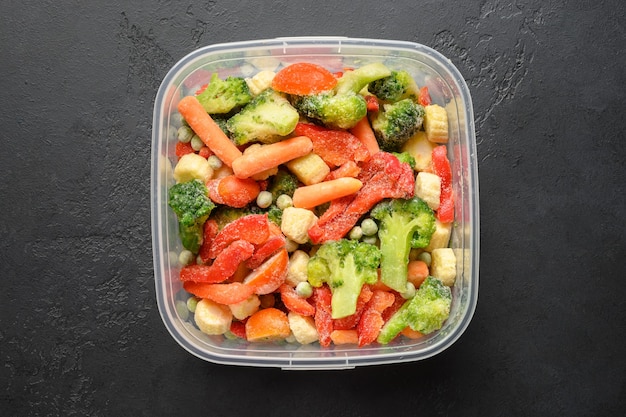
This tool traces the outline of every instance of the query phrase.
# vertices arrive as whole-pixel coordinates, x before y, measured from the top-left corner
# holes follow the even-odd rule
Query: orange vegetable
[[[300,315],[305,316],[314,316],[315,312],[315,307],[311,304],[305,299],[299,296],[294,288],[287,284],[283,284],[279,287],[279,291],[281,295],[281,299],[286,308],[291,311]]]
[[[234,160],[240,157],[242,153],[224,133],[202,106],[195,96],[186,96],[178,103],[178,109],[180,113],[194,131],[202,140],[215,155],[227,165],[231,167]]]
[[[280,310],[274,307],[259,310],[248,318],[245,324],[245,332],[247,340],[251,342],[264,341],[268,341],[284,339],[290,335],[290,329],[287,314]]]
[[[281,249],[278,253],[267,260],[262,265],[251,272],[243,281],[248,287],[252,288],[253,292],[259,295],[268,294],[278,289],[285,279],[287,272],[289,257],[287,250]]]
[[[299,208],[312,208],[327,202],[353,194],[360,190],[363,184],[360,180],[350,177],[344,177],[297,188],[293,195],[293,206]]]
[[[401,331],[401,334],[410,339],[417,339],[424,336],[421,332],[413,330],[411,328],[407,326],[406,328]]]
[[[232,167],[235,175],[240,178],[247,178],[264,171],[278,166],[291,160],[305,155],[311,152],[313,146],[311,141],[308,137],[298,136],[270,144],[261,146],[249,152],[238,158],[233,162]]]
[[[218,180],[217,189],[222,204],[237,208],[241,208],[245,206],[256,199],[261,190],[259,184],[255,181],[249,178],[239,178],[233,175],[228,175]]]
[[[365,116],[352,128],[348,130],[361,141],[366,147],[371,155],[373,155],[381,150],[380,149],[373,131],[370,124],[367,116]]]
[[[294,63],[280,70],[273,79],[272,86],[274,90],[290,94],[301,95],[308,95],[315,94],[330,90],[337,84],[337,80],[335,76],[325,68],[315,64],[309,63]]]
[[[200,298],[207,298],[217,303],[226,305],[235,304],[245,300],[253,294],[253,289],[239,282],[210,284],[211,283],[200,283],[192,281],[185,281],[183,284],[184,289],[188,292]]]
[[[424,280],[428,277],[429,273],[429,269],[426,263],[420,260],[413,260],[408,262],[408,271],[407,280],[413,284],[417,289],[421,285]]]
[[[330,338],[334,344],[338,345],[345,344],[358,344],[358,335],[356,330],[352,329],[348,330],[333,330],[330,335]]]
[[[343,164],[334,170],[329,173],[324,180],[327,181],[339,178],[346,177],[357,177],[361,171],[361,169],[356,162],[352,161],[348,161]]]

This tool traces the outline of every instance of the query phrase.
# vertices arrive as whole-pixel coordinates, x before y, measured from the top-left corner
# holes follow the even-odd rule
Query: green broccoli
[[[272,202],[275,204],[279,196],[284,194],[290,196],[288,197],[293,197],[293,194],[300,184],[296,176],[289,171],[281,168],[279,168],[277,173],[271,177],[271,181],[267,189],[272,195]]]
[[[418,289],[413,297],[405,302],[396,313],[395,312],[385,324],[378,335],[377,341],[382,344],[387,344],[397,336],[402,330],[408,326],[412,329],[420,332],[424,334],[429,334],[436,330],[440,329],[449,316],[451,307],[452,298],[450,288],[444,285],[439,279],[429,276],[425,280]]]
[[[236,145],[243,145],[250,142],[273,143],[279,141],[285,136],[289,134],[295,129],[300,117],[297,111],[282,94],[270,88],[268,88],[249,102],[243,109],[228,120],[227,127],[231,134],[230,136]]]
[[[169,193],[168,204],[177,216],[179,225],[179,232],[183,246],[187,249],[194,253],[198,252],[203,239],[203,226],[215,206],[208,196],[208,191],[204,183],[199,180],[195,179],[190,181],[176,184],[169,188]]]
[[[411,169],[415,170],[416,165],[416,161],[415,159],[410,153],[406,152],[390,152],[395,156],[396,156],[401,163],[408,163],[411,168]]]
[[[356,310],[357,300],[363,285],[376,283],[378,278],[377,271],[381,257],[379,249],[374,245],[350,239],[341,239],[324,243],[310,259],[307,267],[308,281],[313,287],[320,287],[326,282],[330,287],[332,294],[331,306],[333,319],[341,318],[354,314]]]
[[[302,96],[292,96],[291,101],[293,105],[301,114],[310,119],[331,128],[346,129],[353,127],[360,120],[367,115],[367,104],[365,99],[359,92],[371,82],[388,75],[392,72],[384,65],[380,63],[374,63],[365,65],[352,71],[346,71],[331,91],[318,94]]]
[[[209,114],[226,114],[243,106],[251,101],[252,97],[245,79],[240,77],[228,77],[224,80],[220,79],[217,73],[213,73],[209,84],[203,92],[197,95],[198,100]]]
[[[370,116],[370,121],[377,140],[382,150],[389,152],[397,152],[408,139],[415,134],[422,124],[424,118],[425,110],[423,106],[414,102],[410,99],[404,99],[391,104],[383,104],[382,109],[376,112],[372,112]]]
[[[378,99],[389,102],[395,102],[404,99],[409,98],[415,101],[419,96],[419,89],[412,77],[407,71],[392,71],[389,76],[371,82],[368,86],[368,92],[376,96]]]
[[[426,202],[416,196],[411,199],[391,199],[380,202],[373,208],[370,214],[373,218],[379,221],[379,227],[378,236],[380,240],[381,260],[381,280],[384,284],[401,293],[407,290],[408,259],[411,248],[422,248],[428,245],[436,227],[435,215]]]

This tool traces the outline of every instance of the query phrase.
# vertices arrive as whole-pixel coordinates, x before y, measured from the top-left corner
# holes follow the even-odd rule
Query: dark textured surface
[[[0,416],[312,415],[329,416],[436,415],[465,416],[515,415],[618,416],[626,410],[626,322],[625,165],[626,7],[623,2],[562,1],[400,2],[333,2],[325,7],[302,1],[112,2],[37,1],[4,2],[0,16],[0,128],[2,139],[0,197]],[[160,81],[170,66],[193,49],[212,43],[295,35],[338,35],[406,40],[429,45],[449,57],[465,77],[473,95],[479,155],[481,219],[480,297],[473,321],[461,339],[438,356],[417,363],[328,372],[302,372],[220,366],[199,361],[177,345],[162,325],[155,299],[150,241],[149,173],[152,105]]]

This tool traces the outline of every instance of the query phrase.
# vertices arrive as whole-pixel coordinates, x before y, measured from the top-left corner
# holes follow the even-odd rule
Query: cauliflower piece
[[[309,344],[317,341],[319,337],[314,321],[313,317],[303,316],[293,312],[289,312],[288,315],[289,326],[296,341],[303,345]]]
[[[427,247],[424,248],[424,251],[431,252],[435,249],[440,248],[444,248],[448,247],[449,242],[451,234],[452,227],[452,223],[443,223],[436,219],[435,226],[435,231],[431,237],[430,241]]]
[[[437,210],[440,204],[441,186],[441,180],[439,176],[435,174],[426,172],[419,172],[415,180],[415,195],[425,201],[432,210]]]
[[[310,257],[305,251],[301,250],[297,250],[292,253],[289,262],[288,270],[286,278],[286,283],[290,284],[290,285],[295,287],[298,283],[302,282],[306,282],[308,278],[307,274],[307,270],[308,262]]]
[[[193,179],[198,179],[204,182],[208,181],[213,175],[213,170],[206,158],[194,153],[190,153],[182,156],[179,160],[174,169],[174,178],[177,183],[187,182]]]
[[[297,243],[302,244],[308,242],[309,238],[308,231],[318,220],[317,216],[311,211],[307,209],[292,207],[287,207],[283,212],[281,223],[281,231],[287,238]]]
[[[224,305],[216,303],[208,299],[202,299],[197,304],[195,312],[195,321],[201,331],[206,334],[211,335],[219,335],[229,331],[233,316],[229,308]]]
[[[453,250],[450,248],[439,248],[431,251],[431,267],[430,271],[431,275],[442,281],[444,285],[451,287],[454,285],[456,276],[456,257]]]
[[[328,166],[320,156],[314,153],[310,153],[290,161],[286,164],[289,169],[300,181],[306,185],[316,184],[324,180],[330,172],[330,168]]]
[[[262,92],[271,86],[273,79],[275,75],[275,72],[267,70],[259,72],[251,78],[246,78],[245,80],[252,95],[257,96]]]
[[[258,295],[254,294],[244,300],[238,303],[232,304],[228,306],[230,308],[231,312],[236,319],[242,320],[258,311],[261,303]]]

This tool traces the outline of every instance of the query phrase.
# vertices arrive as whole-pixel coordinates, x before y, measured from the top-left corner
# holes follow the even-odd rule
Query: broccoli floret
[[[249,207],[237,208],[225,205],[218,205],[212,213],[210,218],[216,222],[220,231],[223,227],[237,219],[246,215],[251,214],[251,211]]]
[[[229,119],[227,123],[227,127],[235,144],[239,146],[251,142],[272,143],[278,141],[283,137],[291,133],[295,128],[299,120],[299,115],[297,111],[281,93],[269,88],[257,96],[238,113]]]
[[[292,96],[291,101],[294,107],[304,116],[329,128],[348,129],[352,127],[367,114],[367,104],[363,96],[358,93],[371,82],[378,79],[389,75],[391,71],[381,63],[372,63],[353,70],[345,72],[332,91],[313,95],[301,96]]]
[[[331,306],[332,310],[332,318],[336,319],[354,314],[356,310],[357,300],[363,285],[376,283],[378,277],[377,270],[381,257],[379,249],[373,245],[355,240],[341,239],[334,241],[330,241],[321,245],[315,254],[310,258],[307,269],[308,281],[313,287],[320,287],[326,282],[330,287],[332,294]]]
[[[268,215],[268,220],[272,222],[280,227],[282,220],[282,218],[283,210],[282,210],[274,204],[272,204],[266,209],[265,209]]]
[[[408,163],[411,168],[411,169],[415,170],[416,165],[416,161],[415,159],[410,153],[406,152],[392,152],[393,155],[396,156],[401,163]]]
[[[389,102],[394,102],[408,98],[414,100],[419,97],[419,89],[412,77],[407,71],[392,71],[389,76],[371,82],[368,86],[368,91],[381,100]]]
[[[267,189],[272,195],[272,202],[275,203],[279,196],[285,194],[292,198],[295,191],[299,187],[299,182],[296,176],[290,172],[284,169],[279,168],[278,172],[273,176],[271,178],[271,182]]]
[[[387,344],[401,332],[407,326],[426,335],[434,331],[440,329],[449,316],[450,312],[452,297],[450,288],[444,285],[439,279],[429,276],[425,280],[416,292],[414,297],[406,301],[398,311],[385,323],[378,336],[377,341],[382,344]]]
[[[177,216],[179,225],[179,232],[183,246],[192,252],[197,254],[203,239],[203,226],[208,217],[215,206],[208,196],[208,190],[202,181],[196,179],[191,181],[175,184],[169,190],[168,204]]]
[[[219,117],[213,117],[213,119],[220,129],[228,136],[230,135],[230,132],[228,131],[227,124],[228,119],[227,118]]]
[[[381,260],[381,282],[400,293],[406,291],[407,279],[407,267],[410,248],[422,248],[427,246],[436,228],[435,215],[426,202],[417,197],[411,199],[397,199],[385,200],[375,206],[371,212],[371,217],[379,221],[379,229],[378,236],[380,240]]]
[[[204,91],[197,96],[198,100],[209,114],[223,114],[228,113],[250,102],[252,98],[247,84],[244,78],[238,77],[228,77],[224,80],[220,79],[216,72],[212,76],[209,84]]]
[[[404,99],[392,104],[383,104],[382,109],[377,112],[372,112],[370,118],[371,124],[377,140],[382,150],[389,152],[397,152],[408,139],[415,134],[422,125],[424,117],[425,111],[423,106],[414,102],[410,99]]]

